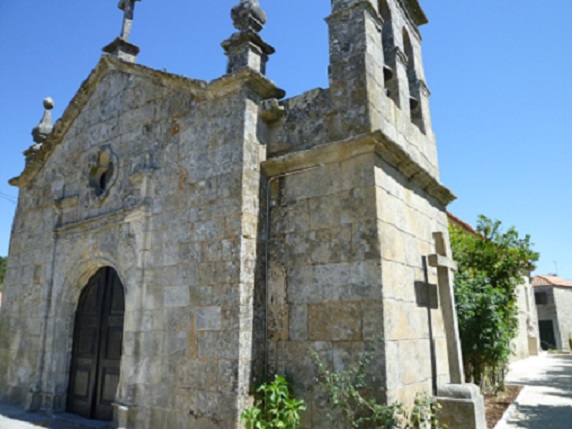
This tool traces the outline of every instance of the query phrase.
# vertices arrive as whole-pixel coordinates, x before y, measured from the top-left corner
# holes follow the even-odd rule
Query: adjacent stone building
[[[315,349],[329,367],[339,369],[377,343],[367,378],[381,399],[411,403],[417,392],[452,394],[444,406],[472,399],[480,403],[477,389],[463,386],[449,387],[448,383],[464,383],[450,271],[456,266],[449,258],[446,206],[455,196],[441,184],[422,59],[419,26],[428,21],[416,0],[332,0],[332,15],[327,19],[330,35],[329,89],[314,89],[291,99],[264,75],[266,62],[274,50],[258,34],[267,20],[257,1],[243,0],[231,12],[237,32],[222,44],[228,57],[227,74],[208,83],[135,65],[138,48],[128,42],[135,0],[124,0],[125,26],[52,129],[50,114],[52,100],[45,100],[46,114],[34,132],[35,145],[26,152],[27,164],[21,175],[10,182],[21,190],[11,241],[3,305],[0,314],[0,399],[35,409],[66,410],[92,418],[111,420],[120,428],[237,428],[241,411],[251,404],[253,391],[265,378],[277,372],[286,374],[297,394],[308,402],[303,428],[329,428],[322,394],[314,384],[315,368],[309,352]],[[472,423],[459,412],[450,413],[450,429],[482,427],[482,412],[470,407]]]
[[[534,290],[540,334],[541,346],[543,350],[548,350],[552,349],[559,350],[571,351],[570,344],[572,341],[572,282],[559,277],[555,275],[538,275],[533,278],[532,283]]]
[[[534,291],[529,276],[523,276],[522,281],[517,287],[518,325],[518,330],[517,335],[512,342],[511,347],[512,349],[511,360],[519,360],[538,355],[540,348],[540,337],[538,325],[538,319],[536,307],[534,299]]]

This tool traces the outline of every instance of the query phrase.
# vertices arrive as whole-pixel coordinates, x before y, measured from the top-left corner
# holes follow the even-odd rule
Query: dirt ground
[[[504,391],[495,396],[491,395],[485,395],[485,404],[487,424],[488,429],[493,429],[497,423],[502,417],[507,408],[513,403],[524,386],[508,385]]]

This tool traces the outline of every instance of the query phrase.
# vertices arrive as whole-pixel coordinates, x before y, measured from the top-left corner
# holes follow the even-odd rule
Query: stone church
[[[0,313],[0,399],[34,410],[69,412],[127,429],[239,428],[241,411],[250,405],[256,386],[275,373],[286,374],[296,395],[307,401],[302,428],[330,428],[310,351],[315,350],[330,368],[341,369],[374,345],[374,357],[366,374],[381,400],[411,403],[417,391],[439,396],[451,418],[450,429],[481,427],[480,395],[474,386],[464,385],[451,276],[455,263],[449,259],[446,207],[455,197],[440,181],[435,138],[431,123],[428,89],[423,68],[419,27],[428,21],[417,0],[331,0],[329,89],[314,89],[291,99],[265,75],[265,66],[274,49],[259,35],[267,19],[257,0],[241,0],[231,11],[236,31],[222,45],[229,61],[226,73],[210,83],[136,65],[139,48],[128,42],[136,0],[121,0],[125,25],[53,127],[47,98],[45,116],[33,132],[35,144],[26,151],[26,169],[10,183],[19,188],[19,201],[13,226],[3,304]],[[467,403],[472,407],[460,421]]]

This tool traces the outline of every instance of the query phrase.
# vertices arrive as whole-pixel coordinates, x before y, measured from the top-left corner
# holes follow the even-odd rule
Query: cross
[[[133,21],[134,15],[135,2],[141,0],[120,0],[118,5],[119,9],[124,10],[124,15],[123,24],[121,33],[120,38],[126,42],[128,41],[130,34]]]
[[[451,259],[450,250],[446,242],[444,232],[434,232],[433,236],[435,243],[435,254],[429,255],[429,265],[437,268],[439,293],[441,304],[443,318],[445,326],[450,373],[451,383],[456,384],[464,384],[464,374],[458,324],[455,303],[453,279],[453,272],[457,270],[457,263]]]

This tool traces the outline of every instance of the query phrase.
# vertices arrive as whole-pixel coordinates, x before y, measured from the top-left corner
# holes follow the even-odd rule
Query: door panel
[[[123,287],[116,272],[110,268],[102,268],[90,280],[81,295],[76,315],[76,320],[68,396],[68,411],[90,418],[105,420],[111,420],[113,416],[112,402],[114,401],[119,380],[119,371],[122,351],[124,308],[124,294]]]

